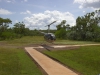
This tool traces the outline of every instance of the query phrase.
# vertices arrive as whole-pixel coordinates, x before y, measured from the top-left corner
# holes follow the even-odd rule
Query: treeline
[[[56,26],[57,30],[50,30],[51,33],[55,33],[56,37],[60,39],[66,39],[75,40],[90,41],[96,41],[100,42],[100,10],[96,10],[96,11],[89,13],[88,13],[83,16],[79,16],[76,20],[76,25],[71,27],[68,23],[67,25],[66,22],[68,21],[64,20],[59,24]],[[35,30],[30,30],[29,28],[25,28],[25,24],[22,22],[15,23],[12,28],[8,26],[10,25],[8,24],[12,24],[12,22],[9,18],[5,19],[4,18],[0,18],[0,40],[11,39],[24,37],[22,36],[40,36],[44,34],[41,34],[38,30],[34,29]],[[42,30],[42,32],[49,32],[46,30]]]
[[[76,20],[76,25],[72,27],[71,28],[69,24],[66,25],[66,20],[63,20],[58,26],[57,24],[57,29],[56,33],[55,33],[58,38],[65,39],[77,40],[92,41],[96,41],[100,42],[100,10],[96,10],[95,12],[87,13],[87,14],[83,16],[79,16]]]
[[[4,40],[7,39],[7,40],[11,39],[20,38],[24,36],[42,36],[44,35],[40,33],[37,29],[31,30],[28,28],[26,28],[24,23],[23,22],[19,22],[14,24],[13,27],[8,26],[13,23],[12,22],[9,18],[7,18],[5,19],[0,17],[0,40]],[[46,30],[40,30],[43,32],[49,32]],[[55,33],[55,30],[51,30],[52,33]]]
[[[10,25],[8,24],[12,24],[12,22],[9,18],[5,19],[0,17],[0,40],[10,39],[19,38],[20,38],[24,36],[30,36],[37,35],[41,35],[41,33],[40,33],[36,30],[30,30],[29,28],[25,28],[25,24],[22,22],[15,23],[12,28],[8,26]]]

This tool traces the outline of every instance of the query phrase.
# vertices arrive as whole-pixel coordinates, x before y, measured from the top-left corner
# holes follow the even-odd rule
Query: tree
[[[16,34],[12,32],[9,32],[5,31],[6,32],[2,32],[1,36],[3,41],[4,40],[7,39],[11,39],[15,38]]]
[[[11,33],[7,31],[9,26],[10,23],[11,25],[12,21],[11,20],[7,18],[5,19],[4,19],[0,17],[0,39],[5,39],[9,37],[7,36],[11,36],[9,34]]]
[[[20,23],[15,23],[13,29],[16,34],[20,37],[24,35],[25,35],[25,29],[26,31],[25,26],[26,25],[22,22],[18,22]]]
[[[99,38],[100,38],[100,25],[99,27],[100,19],[100,10],[96,10],[95,12],[88,13],[85,15],[80,17],[80,15],[76,20],[76,26],[71,28],[73,30],[71,31],[77,32],[73,34],[73,35],[77,33],[78,35],[77,40],[95,40]],[[80,38],[79,39],[79,37],[80,37]],[[73,39],[74,39],[74,38],[73,37]]]
[[[2,32],[6,31],[9,26],[9,24],[13,23],[12,22],[11,20],[7,18],[7,19],[0,18],[0,31]]]
[[[56,26],[57,28],[57,30],[55,34],[57,38],[64,39],[66,38],[66,29],[70,28],[69,27],[69,25],[66,25],[66,20],[63,20],[61,23]]]

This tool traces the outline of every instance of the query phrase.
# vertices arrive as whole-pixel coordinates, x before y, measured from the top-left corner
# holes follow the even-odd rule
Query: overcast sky
[[[11,26],[15,23],[18,22],[22,22],[22,20],[25,24],[27,28],[28,27],[32,29],[37,28],[37,26],[42,29],[47,29],[47,27],[43,27],[46,25],[56,20],[57,22],[51,26],[51,29],[55,29],[55,25],[56,25],[62,21],[62,20],[66,20],[68,24],[72,25],[71,26],[75,25],[75,21],[78,16],[82,16],[87,13],[90,12],[94,11],[96,9],[100,9],[100,0],[0,0],[0,17],[5,18],[10,18],[13,22],[13,24],[9,26]]]

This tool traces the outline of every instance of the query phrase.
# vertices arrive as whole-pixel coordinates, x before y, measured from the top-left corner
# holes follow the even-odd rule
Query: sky
[[[66,24],[70,24],[70,26],[74,26],[76,22],[75,22],[77,17],[79,16],[83,16],[87,13],[94,11],[97,9],[100,9],[100,0],[0,0],[0,17],[4,18],[8,18],[12,20],[12,25],[11,23],[10,27],[13,27],[14,24],[18,22],[22,22],[22,20],[25,24],[25,27],[27,27],[31,29],[35,29],[39,28],[43,29],[47,29],[47,27],[44,27],[54,21],[55,21],[57,22],[50,26],[51,29],[56,29],[56,25],[60,23],[61,23],[62,20],[66,20],[67,21]]]

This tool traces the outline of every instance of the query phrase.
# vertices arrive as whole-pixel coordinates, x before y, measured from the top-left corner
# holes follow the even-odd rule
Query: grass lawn
[[[98,44],[96,43],[100,44],[100,42],[96,42],[86,41],[81,41],[69,40],[61,40],[57,39],[55,42],[55,44],[65,44],[70,45],[83,44]]]
[[[27,54],[26,54],[24,50],[17,48],[8,48],[0,47],[0,75],[43,75],[41,71],[40,73],[40,71],[35,64],[31,59],[32,58],[29,58]]]
[[[43,36],[26,36],[18,39],[16,39],[12,40],[0,41],[2,43],[6,43],[7,45],[16,46],[24,46],[32,44],[44,44],[42,43],[47,44],[51,44],[45,41]],[[66,40],[62,40],[58,39],[53,43],[56,44],[69,44],[67,45],[71,44],[69,45],[73,44],[71,45],[75,44],[73,45],[80,44],[94,44],[98,42],[85,41],[78,41]],[[100,44],[100,43],[99,42],[99,44]]]
[[[80,47],[79,49],[73,50],[67,50],[63,51],[65,50],[61,51],[44,51],[45,54],[49,55],[49,56],[54,58],[58,60],[68,66],[79,72],[83,75],[99,75],[100,73],[100,46],[89,46],[85,47]]]
[[[44,42],[45,43],[47,42],[44,41],[44,37],[42,36],[27,36],[17,39],[4,41],[3,42],[7,43],[5,44],[14,45],[21,46],[33,44],[40,44]]]
[[[40,45],[42,43],[48,44],[49,43],[45,42],[43,36],[26,36],[18,39],[10,40],[0,41],[0,75],[42,75],[41,71],[38,69],[36,65],[31,59],[25,52],[22,48],[26,47],[24,46],[29,46],[34,44],[38,44]],[[60,60],[67,65],[72,67],[76,70],[77,70],[85,75],[95,75],[99,73],[100,72],[99,68],[100,70],[98,63],[100,64],[100,61],[98,60],[100,53],[100,51],[99,53],[100,47],[96,46],[91,46],[93,47],[86,47],[86,50],[84,49],[85,47],[82,47],[78,50],[69,51],[71,50],[63,51],[46,52],[44,52],[58,59],[59,60]],[[58,40],[58,38],[55,42],[55,44],[93,44],[97,42],[90,42],[78,41],[62,40]],[[88,74],[84,73],[84,71],[89,72],[91,73]],[[88,68],[92,65],[94,66],[96,67],[92,68],[94,67]],[[86,68],[86,63],[87,65],[87,69],[90,68],[88,69],[90,70],[83,69]],[[83,59],[85,60],[85,64],[83,64]],[[75,61],[78,59],[79,59],[79,61]],[[95,72],[90,72],[91,70]],[[88,50],[92,49],[91,50],[91,51]],[[88,54],[89,52],[90,54],[90,55]],[[95,64],[92,64],[93,62]],[[92,52],[93,54],[90,53]],[[90,59],[90,63],[89,61]],[[98,49],[99,47],[99,50]],[[66,54],[63,54],[64,53]],[[83,55],[85,56],[82,56]],[[79,57],[81,58],[78,58]]]

